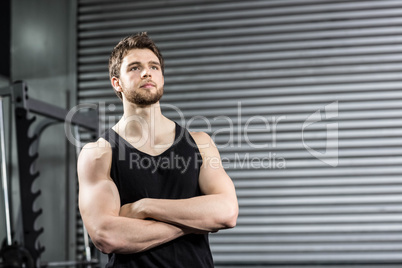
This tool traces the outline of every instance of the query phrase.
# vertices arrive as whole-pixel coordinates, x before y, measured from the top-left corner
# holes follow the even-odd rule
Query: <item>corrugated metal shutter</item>
[[[102,102],[104,127],[112,126],[122,112],[120,101],[115,96],[108,80],[107,60],[111,49],[123,36],[146,30],[160,47],[166,60],[164,114],[193,130],[204,130],[211,134],[219,147],[227,171],[236,185],[240,208],[238,227],[211,235],[211,245],[216,265],[311,264],[370,264],[387,263],[402,264],[402,19],[402,1],[326,1],[322,0],[232,1],[162,1],[136,2],[79,0],[78,37],[79,102]]]

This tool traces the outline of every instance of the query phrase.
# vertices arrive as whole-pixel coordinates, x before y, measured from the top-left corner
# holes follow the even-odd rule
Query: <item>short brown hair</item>
[[[110,78],[115,77],[120,78],[120,70],[123,59],[131,49],[149,49],[156,55],[159,60],[161,66],[162,74],[164,74],[164,60],[160,51],[156,45],[147,34],[147,32],[141,32],[134,35],[131,35],[124,38],[115,46],[110,56],[109,61],[109,74]],[[115,90],[116,95],[122,100],[122,93]]]

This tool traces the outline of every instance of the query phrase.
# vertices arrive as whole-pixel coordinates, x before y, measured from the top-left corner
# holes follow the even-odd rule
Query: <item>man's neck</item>
[[[119,121],[114,128],[117,133],[118,133],[128,140],[132,139],[137,140],[139,137],[148,139],[152,136],[154,138],[165,129],[172,122],[168,119],[162,115],[160,105],[158,101],[157,103],[147,106],[140,106],[135,104],[129,103],[124,103],[124,112],[123,116]]]

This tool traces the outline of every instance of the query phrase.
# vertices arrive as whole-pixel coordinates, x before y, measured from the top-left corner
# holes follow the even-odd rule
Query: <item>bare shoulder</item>
[[[106,176],[111,164],[112,152],[110,143],[102,138],[101,137],[98,141],[86,144],[82,149],[79,156],[78,161],[77,169],[80,180],[83,178],[87,179],[94,176],[90,175],[97,175],[97,178],[102,173]]]
[[[190,134],[199,147],[204,147],[207,145],[209,145],[214,144],[211,138],[207,133],[203,132],[190,132]]]
[[[202,156],[215,156],[219,155],[219,153],[216,145],[212,139],[207,133],[203,132],[190,132],[191,135],[196,143],[199,150]]]
[[[111,146],[109,142],[102,138],[100,138],[95,142],[87,143],[82,149],[80,153],[80,159],[83,158],[86,160],[87,158],[95,160],[98,159],[107,158],[108,155],[112,156],[111,155]]]

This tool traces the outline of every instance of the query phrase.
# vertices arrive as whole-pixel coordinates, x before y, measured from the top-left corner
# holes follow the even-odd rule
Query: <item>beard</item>
[[[163,87],[156,87],[156,92],[150,92],[149,90],[140,88],[141,89],[135,90],[130,90],[126,88],[122,85],[123,93],[128,102],[141,106],[146,106],[151,105],[156,103],[160,100],[163,95],[164,90]]]

